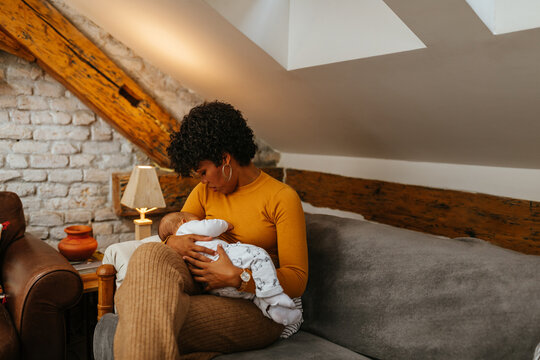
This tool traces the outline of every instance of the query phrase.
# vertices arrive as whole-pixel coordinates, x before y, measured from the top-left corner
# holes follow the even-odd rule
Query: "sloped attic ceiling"
[[[70,4],[143,56],[209,100],[220,99],[233,103],[242,110],[258,135],[279,151],[287,152],[515,167],[540,168],[540,100],[540,29],[535,29],[494,36],[465,0],[386,0],[386,4],[426,46],[426,48],[287,71],[269,55],[250,40],[203,0],[115,0],[67,0]],[[334,0],[334,11],[339,12],[341,0]]]

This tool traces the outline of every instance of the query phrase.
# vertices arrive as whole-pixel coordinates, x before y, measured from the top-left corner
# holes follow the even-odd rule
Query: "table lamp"
[[[150,166],[136,166],[132,172],[122,197],[121,204],[131,208],[135,208],[140,214],[140,218],[135,220],[135,236],[136,240],[141,240],[151,235],[151,228],[152,220],[145,218],[145,214],[158,208],[162,208],[166,207],[159,181],[154,167]]]

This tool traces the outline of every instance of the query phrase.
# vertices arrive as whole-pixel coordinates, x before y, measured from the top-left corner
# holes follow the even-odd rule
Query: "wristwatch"
[[[251,278],[251,275],[248,269],[243,269],[243,271],[240,275],[242,282],[239,288],[237,289],[240,291],[244,291],[244,290]]]

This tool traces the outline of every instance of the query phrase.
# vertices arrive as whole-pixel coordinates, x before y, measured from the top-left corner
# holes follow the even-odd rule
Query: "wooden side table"
[[[83,283],[83,294],[78,304],[72,308],[67,310],[65,318],[68,338],[67,351],[67,360],[89,360],[93,359],[93,334],[97,321],[98,277],[96,273],[97,268],[79,270],[80,266],[76,264],[73,266],[80,272],[84,272],[79,274]],[[100,260],[96,260],[100,264]]]
[[[83,293],[95,292],[98,291],[98,278],[97,273],[93,272],[91,273],[81,274],[80,276],[83,282]]]

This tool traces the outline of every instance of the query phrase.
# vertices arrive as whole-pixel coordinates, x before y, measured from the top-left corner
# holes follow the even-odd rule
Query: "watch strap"
[[[243,279],[240,286],[238,289],[239,291],[244,292],[245,292],[248,287],[249,284],[252,279],[252,274],[251,270],[246,268],[247,269],[243,269],[243,272],[245,272],[249,273],[250,279],[247,281],[243,281]]]

